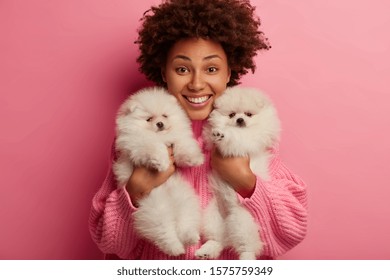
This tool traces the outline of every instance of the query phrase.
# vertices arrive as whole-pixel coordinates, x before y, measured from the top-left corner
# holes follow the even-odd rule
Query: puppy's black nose
[[[160,130],[164,128],[164,123],[163,122],[159,122],[157,123],[156,124],[156,125]]]
[[[238,118],[236,121],[237,125],[242,126],[246,125],[245,124],[245,122],[243,118]]]

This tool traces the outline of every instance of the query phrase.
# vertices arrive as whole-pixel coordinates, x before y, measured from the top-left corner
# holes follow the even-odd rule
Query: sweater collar
[[[203,127],[206,122],[206,120],[192,120],[191,123],[192,123],[192,127],[193,133],[196,138],[200,137],[202,135]]]

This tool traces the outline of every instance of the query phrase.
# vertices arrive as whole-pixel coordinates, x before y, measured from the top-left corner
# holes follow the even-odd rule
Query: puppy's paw
[[[242,260],[256,260],[256,254],[253,252],[241,252],[239,256],[239,259]]]
[[[203,154],[199,153],[193,153],[195,154],[191,154],[183,155],[181,159],[181,163],[184,165],[189,166],[198,166],[204,163],[204,158]]]
[[[169,168],[170,162],[170,161],[167,149],[160,150],[156,149],[156,150],[150,153],[147,158],[147,166],[148,166],[160,172],[165,171]]]
[[[181,255],[185,253],[185,248],[182,243],[176,242],[168,245],[162,246],[160,246],[160,249],[165,253],[171,256],[177,256]]]
[[[160,172],[165,171],[169,168],[170,163],[169,159],[167,160],[165,160],[161,158],[160,159],[154,158],[150,158],[148,162],[150,167],[154,169],[155,169]]]
[[[200,234],[198,232],[194,231],[190,232],[188,232],[181,237],[181,241],[182,240],[184,244],[193,245],[198,243],[200,239]]]
[[[221,131],[217,129],[213,129],[211,132],[212,134],[212,138],[213,142],[217,142],[223,140],[225,136],[224,135]]]
[[[199,259],[217,259],[219,256],[223,248],[221,243],[213,240],[209,240],[204,244],[195,252],[195,256]]]
[[[204,156],[202,153],[202,151],[196,142],[192,141],[194,142],[177,145],[176,145],[174,150],[173,151],[176,164],[180,166],[197,166],[201,165],[204,161]]]
[[[195,166],[197,166],[203,164],[204,160],[204,155],[202,154],[197,154],[193,155],[193,156],[191,160],[191,164]]]

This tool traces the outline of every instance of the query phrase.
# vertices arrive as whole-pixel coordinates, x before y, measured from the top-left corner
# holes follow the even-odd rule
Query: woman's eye
[[[152,119],[154,118],[150,117],[145,121],[149,122],[153,120]]]
[[[188,72],[188,69],[185,67],[177,67],[176,70],[177,73],[180,74],[184,74]]]
[[[209,67],[207,70],[207,72],[212,73],[214,73],[218,71],[218,68],[214,67]]]
[[[232,118],[236,115],[233,111],[233,113],[231,113],[230,112],[229,117]]]
[[[254,116],[253,115],[253,114],[249,112],[248,112],[244,114],[247,116],[250,117]]]

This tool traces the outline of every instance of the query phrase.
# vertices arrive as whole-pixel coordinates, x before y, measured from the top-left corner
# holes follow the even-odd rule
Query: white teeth
[[[199,104],[204,102],[208,100],[209,98],[209,96],[203,96],[205,97],[200,97],[194,98],[190,97],[186,97],[188,101],[189,100],[192,103]]]

